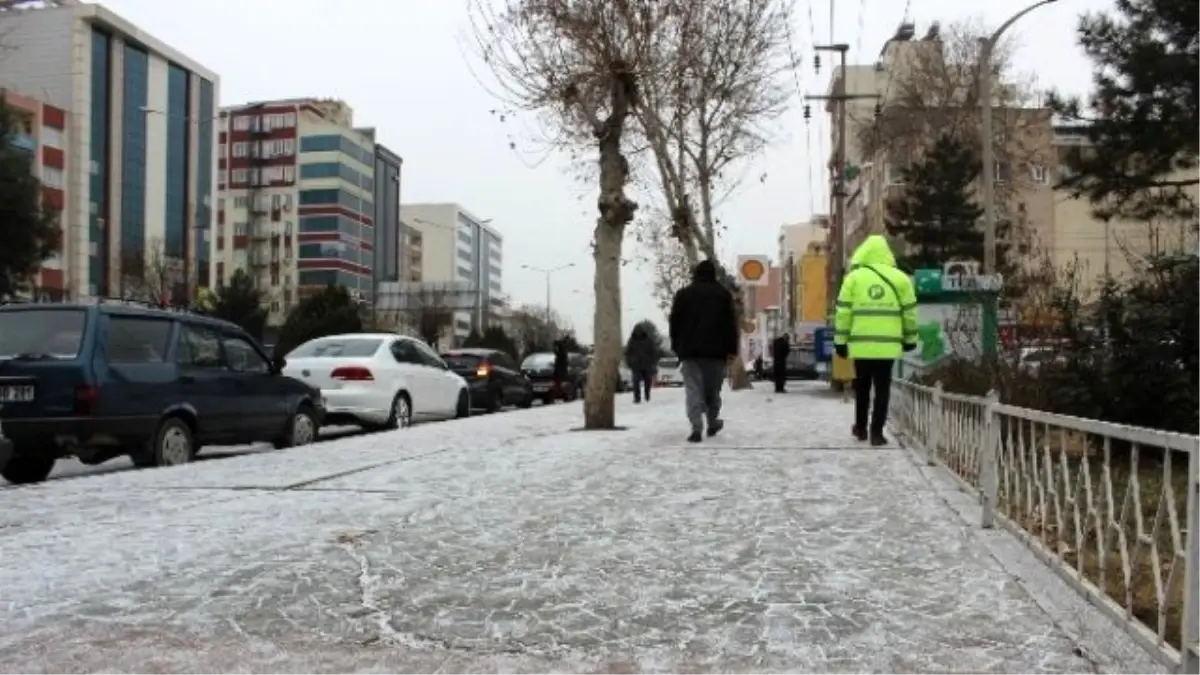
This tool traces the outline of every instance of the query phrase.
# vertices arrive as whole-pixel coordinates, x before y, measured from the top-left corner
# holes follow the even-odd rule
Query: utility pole
[[[807,95],[805,100],[830,101],[837,103],[837,117],[838,140],[835,159],[835,177],[832,195],[834,199],[835,211],[834,220],[837,234],[836,243],[837,250],[835,255],[830,256],[830,268],[828,304],[831,308],[836,298],[836,286],[838,286],[847,266],[849,257],[846,247],[845,205],[847,194],[845,186],[846,152],[847,102],[853,100],[880,100],[880,96],[872,94],[848,94],[846,85],[848,44],[840,43],[825,45],[813,45],[816,51],[838,52],[841,72],[837,92],[827,96]]]
[[[550,268],[545,268],[526,264],[520,265],[524,269],[542,273],[545,278],[546,304],[545,309],[545,323],[549,338],[552,342],[554,338],[553,334],[553,315],[551,307],[551,277],[553,273],[570,268],[575,267],[575,263],[570,263]]]

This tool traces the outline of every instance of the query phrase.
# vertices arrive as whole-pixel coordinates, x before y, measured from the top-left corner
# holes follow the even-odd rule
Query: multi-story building
[[[423,267],[422,263],[423,251],[423,238],[421,232],[400,220],[399,239],[401,243],[401,250],[399,262],[400,266],[400,281],[416,282],[423,280]]]
[[[39,98],[65,115],[62,153],[64,202],[61,217],[63,232],[60,256],[67,290],[75,297],[119,294],[129,274],[144,273],[151,257],[166,264],[166,292],[177,298],[190,296],[196,284],[204,285],[212,214],[216,109],[218,79],[214,73],[100,5],[71,2],[49,2],[28,8],[0,12],[0,29],[5,46],[0,76],[5,87]]]
[[[814,242],[825,242],[828,225],[827,217],[814,215],[808,223],[789,224],[781,226],[778,241],[777,259],[781,265],[786,264],[789,258],[796,260],[809,250],[809,245]]]
[[[15,147],[29,153],[31,171],[42,183],[42,203],[45,208],[62,212],[67,203],[66,176],[68,171],[65,150],[69,143],[66,126],[66,111],[47,105],[35,98],[0,89],[0,95],[11,110],[15,111],[22,127],[9,142]],[[31,282],[33,298],[62,299],[66,294],[62,252],[56,252],[45,260]]]
[[[402,204],[400,217],[409,227],[421,233],[422,245],[422,277],[424,281],[467,282],[477,289],[477,299],[473,310],[456,312],[454,324],[455,336],[465,336],[472,330],[484,330],[502,292],[503,238],[491,225],[490,220],[480,219],[456,203]]]
[[[221,114],[218,220],[214,249],[214,282],[225,283],[236,268],[247,270],[266,294],[270,305],[269,324],[279,324],[301,296],[332,284],[347,287],[356,298],[369,303],[375,281],[376,153],[372,130],[354,129],[352,109],[340,100],[292,99],[254,103],[224,109]]]

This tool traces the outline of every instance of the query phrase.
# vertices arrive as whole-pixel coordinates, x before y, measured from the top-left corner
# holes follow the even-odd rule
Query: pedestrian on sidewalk
[[[691,283],[675,294],[669,317],[669,334],[672,349],[681,361],[680,369],[684,382],[687,417],[691,426],[688,442],[700,442],[707,422],[707,434],[712,437],[725,426],[720,418],[721,402],[720,394],[728,362],[736,356],[738,348],[738,325],[733,296],[717,279],[715,263],[706,259],[696,265]]]
[[[880,447],[888,442],[883,432],[887,416],[894,361],[917,346],[917,303],[911,278],[896,266],[895,257],[883,235],[870,235],[853,253],[850,270],[843,280],[836,303],[834,346],[839,357],[853,359],[855,373],[854,384],[856,397],[855,420],[852,432],[857,439]],[[872,388],[875,394],[873,408],[871,404]]]
[[[787,332],[775,339],[772,346],[773,360],[773,376],[775,391],[777,393],[786,393],[786,385],[787,359],[790,352],[790,339]]]
[[[568,400],[568,395],[569,385],[568,381],[569,369],[569,355],[566,341],[563,337],[554,341],[553,346],[554,361],[553,364],[553,387],[557,394],[562,396],[563,400]]]
[[[656,374],[659,355],[659,349],[656,338],[649,334],[641,324],[635,326],[625,347],[625,355],[626,365],[630,370],[635,404],[640,403],[643,397],[649,403],[651,392],[652,383]]]

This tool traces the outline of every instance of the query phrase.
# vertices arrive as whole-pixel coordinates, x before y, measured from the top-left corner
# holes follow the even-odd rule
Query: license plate
[[[535,384],[533,387],[534,391],[539,392],[544,392],[550,390],[550,385],[546,384]]]
[[[34,400],[35,396],[35,389],[34,385],[7,385],[5,386],[0,386],[0,403],[25,402],[30,402]]]

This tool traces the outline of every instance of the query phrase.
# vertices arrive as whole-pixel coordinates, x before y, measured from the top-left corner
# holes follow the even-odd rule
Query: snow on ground
[[[1093,611],[1078,598],[1042,598],[999,561],[992,531],[984,533],[904,449],[874,449],[848,442],[851,408],[809,386],[782,397],[757,391],[727,395],[727,430],[698,446],[686,444],[680,393],[659,391],[649,405],[619,404],[620,432],[570,432],[581,420],[578,404],[489,416],[184,467],[98,476],[0,493],[0,671],[401,672],[478,671],[1143,672],[1157,668],[1139,652],[1109,648],[1122,642],[1114,627],[1095,636],[1063,628],[1062,616]]]

